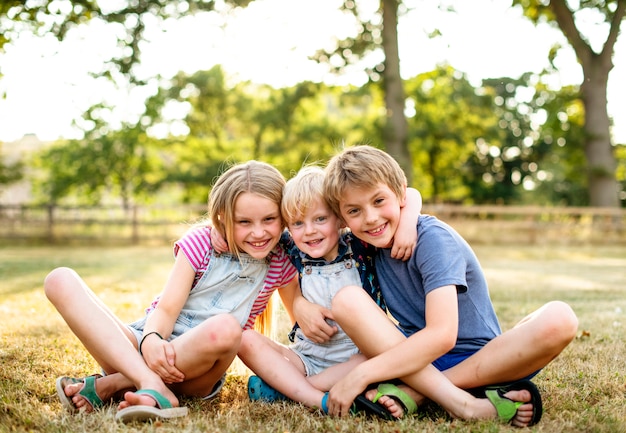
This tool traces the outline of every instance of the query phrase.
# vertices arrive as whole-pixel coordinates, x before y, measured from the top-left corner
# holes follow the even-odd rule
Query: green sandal
[[[541,395],[535,385],[530,380],[522,380],[511,384],[500,387],[489,387],[485,389],[485,395],[495,407],[498,414],[498,418],[504,423],[508,423],[513,419],[517,412],[518,408],[524,404],[529,403],[533,404],[533,415],[528,427],[537,424],[540,420],[542,416],[542,402]],[[513,401],[503,395],[512,390],[527,390],[531,395],[531,400],[528,402],[519,402]]]
[[[92,407],[94,410],[101,407],[105,404],[96,393],[95,383],[96,379],[102,377],[99,373],[82,379],[64,376],[57,378],[56,383],[56,388],[57,394],[62,405],[66,409],[71,413],[77,413],[79,410],[74,403],[72,397],[65,395],[65,388],[67,385],[79,383],[84,383],[84,385],[77,394],[84,398]]]
[[[183,417],[188,414],[188,407],[173,407],[171,403],[161,394],[155,390],[147,389],[135,391],[135,394],[150,396],[155,402],[156,406],[135,405],[127,407],[118,411],[115,417],[116,421],[120,421],[126,423],[134,421],[152,421],[160,419],[169,419]]]
[[[404,410],[404,416],[413,414],[417,412],[418,407],[414,400],[410,396],[395,385],[391,383],[383,383],[378,385],[377,389],[377,393],[373,401],[375,404],[379,398],[386,395],[392,398],[398,402],[403,406]]]

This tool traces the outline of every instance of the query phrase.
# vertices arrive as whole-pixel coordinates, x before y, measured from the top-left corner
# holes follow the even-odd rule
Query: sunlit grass
[[[120,425],[114,421],[115,407],[110,407],[95,414],[71,416],[63,411],[54,391],[54,379],[60,375],[84,376],[98,372],[98,367],[71,333],[42,292],[42,280],[52,268],[63,265],[75,268],[122,320],[129,321],[139,317],[146,306],[161,289],[173,262],[171,248],[167,246],[110,248],[92,247],[38,247],[0,248],[0,377],[0,431],[41,432],[91,431],[228,432],[448,432],[493,432],[518,430],[495,422],[462,422],[452,420],[436,407],[430,406],[415,417],[392,423],[359,417],[338,420],[319,415],[295,404],[253,404],[248,401],[245,387],[247,370],[235,363],[222,394],[211,402],[189,399],[182,400],[192,411],[185,420],[151,424]],[[626,247],[571,247],[481,246],[475,248],[490,282],[492,298],[504,329],[511,327],[526,314],[551,299],[562,299],[573,306],[580,319],[578,338],[534,380],[542,391],[544,403],[544,418],[534,431],[608,432],[621,431],[626,423],[625,317]]]

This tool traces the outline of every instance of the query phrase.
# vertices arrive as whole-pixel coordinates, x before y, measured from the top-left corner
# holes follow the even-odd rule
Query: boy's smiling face
[[[400,220],[400,209],[405,205],[405,197],[401,201],[394,192],[386,185],[378,183],[375,187],[353,188],[347,188],[343,193],[339,204],[342,217],[355,236],[368,243],[380,248],[390,248]]]
[[[321,197],[312,203],[304,214],[287,224],[288,228],[297,247],[303,252],[314,258],[323,258],[327,261],[333,261],[338,255],[339,231],[342,225],[340,220],[329,207],[324,199]]]

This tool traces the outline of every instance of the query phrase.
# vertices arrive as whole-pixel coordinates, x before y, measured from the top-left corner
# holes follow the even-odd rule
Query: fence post
[[[132,208],[132,235],[131,241],[133,245],[135,245],[139,244],[139,229],[138,214],[137,205],[135,204]]]
[[[54,204],[48,204],[47,209],[47,239],[49,243],[55,243],[54,226],[54,208],[55,208]]]

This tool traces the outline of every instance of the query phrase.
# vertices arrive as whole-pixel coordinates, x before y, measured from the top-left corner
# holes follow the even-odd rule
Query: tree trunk
[[[585,122],[584,129],[586,134],[585,151],[587,160],[589,197],[591,206],[600,207],[618,207],[618,185],[615,178],[616,160],[610,136],[610,123],[607,108],[607,84],[610,68],[605,67],[598,57],[594,57],[584,72],[585,79],[581,87],[582,98],[585,110]]]
[[[412,160],[408,147],[408,124],[404,113],[405,97],[402,80],[400,74],[397,24],[398,26],[398,0],[382,0],[383,18],[382,44],[385,56],[385,61],[383,75],[383,82],[387,115],[383,135],[386,149],[398,162],[406,174],[408,185],[412,184],[413,175]]]
[[[591,206],[606,207],[619,207],[618,184],[615,177],[616,161],[610,135],[610,124],[607,109],[607,86],[609,73],[613,67],[612,57],[622,21],[626,13],[626,1],[619,1],[610,21],[610,30],[600,54],[594,52],[589,44],[581,35],[576,25],[573,12],[569,9],[567,0],[550,0],[549,7],[553,11],[556,22],[572,46],[582,66],[584,79],[581,88],[582,97],[585,110],[585,152],[587,160],[588,186]]]

